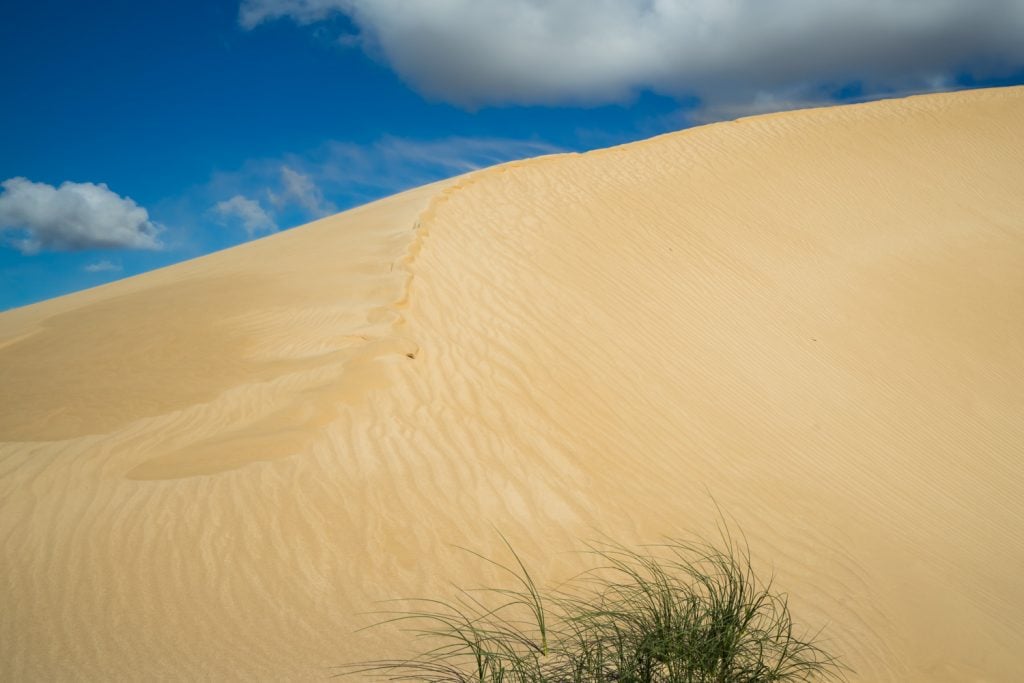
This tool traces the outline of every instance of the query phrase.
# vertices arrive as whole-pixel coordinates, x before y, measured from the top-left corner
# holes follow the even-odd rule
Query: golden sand
[[[502,531],[544,580],[575,570],[577,541],[604,533],[627,544],[714,530],[717,503],[747,535],[763,575],[774,571],[800,625],[818,629],[861,681],[1015,681],[1024,672],[1024,88],[1006,88],[772,115],[698,128],[612,149],[508,164],[412,191],[217,254],[0,316],[0,680],[307,679],[328,676],[332,664],[404,653],[409,639],[394,628],[356,633],[380,599],[449,594],[448,581],[470,586],[496,578],[455,544],[498,555]]]

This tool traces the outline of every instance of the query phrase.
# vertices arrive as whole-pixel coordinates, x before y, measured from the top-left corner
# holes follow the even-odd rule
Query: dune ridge
[[[499,528],[543,579],[558,580],[578,569],[577,540],[602,533],[627,543],[655,542],[664,535],[713,534],[719,504],[748,535],[757,563],[788,593],[798,622],[825,631],[830,646],[866,681],[1011,681],[1021,674],[1024,543],[1024,191],[1024,88],[1006,88],[769,115],[697,128],[605,150],[515,162],[411,191],[267,239],[90,291],[0,315],[0,540],[6,583],[0,594],[0,677],[17,680],[320,678],[345,661],[401,654],[409,639],[393,628],[355,633],[381,599],[446,594],[450,581],[470,586],[498,578],[452,544],[500,555]]]

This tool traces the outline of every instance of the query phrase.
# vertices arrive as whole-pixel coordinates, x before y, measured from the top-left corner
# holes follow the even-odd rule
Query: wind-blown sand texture
[[[577,541],[603,534],[626,543],[656,542],[665,535],[713,534],[719,505],[747,535],[763,575],[774,571],[799,623],[817,629],[862,681],[1011,681],[1024,679],[1024,107],[1024,89],[1014,87],[771,115],[689,130],[622,147],[508,164],[413,191],[195,261],[0,315],[0,680],[304,679],[324,677],[333,664],[404,653],[409,639],[391,628],[358,633],[379,599],[450,595],[449,580],[468,587],[498,578],[453,543],[500,557],[500,529],[544,580],[563,578],[578,566]]]

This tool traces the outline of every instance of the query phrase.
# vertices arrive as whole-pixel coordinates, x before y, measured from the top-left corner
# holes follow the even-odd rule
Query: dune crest
[[[829,645],[865,681],[1009,681],[1019,678],[1024,647],[1024,457],[1024,88],[1005,88],[777,114],[702,127],[606,150],[510,163],[402,194],[269,238],[111,285],[0,314],[0,543],[6,582],[0,593],[0,679],[22,680],[318,678],[343,662],[403,654],[411,641],[395,628],[355,633],[380,599],[447,594],[449,581],[472,586],[497,577],[452,544],[500,555],[499,528],[544,581],[562,579],[578,568],[577,540],[603,533],[627,544],[713,531],[719,504],[748,535],[757,564],[787,592],[798,623],[825,630]]]

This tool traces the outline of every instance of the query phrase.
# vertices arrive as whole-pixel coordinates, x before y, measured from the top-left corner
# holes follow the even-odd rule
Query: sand
[[[604,534],[630,544],[714,531],[719,505],[747,535],[762,574],[774,573],[801,626],[818,629],[861,681],[1015,681],[1024,677],[1024,132],[1024,88],[1006,88],[771,115],[702,127],[608,150],[516,162],[419,189],[226,251],[103,287],[0,314],[0,680],[316,679],[347,661],[405,653],[410,639],[393,628],[357,633],[381,599],[450,593],[448,581],[470,586],[496,578],[458,544],[500,557],[500,529],[546,582],[578,568],[578,541]]]

